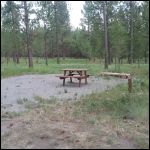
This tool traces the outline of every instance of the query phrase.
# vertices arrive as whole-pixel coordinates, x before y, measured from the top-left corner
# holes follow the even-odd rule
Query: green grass
[[[66,68],[86,68],[88,69],[88,73],[95,76],[101,74],[99,73],[103,71],[107,71],[107,70],[104,69],[104,64],[100,64],[99,62],[94,63],[94,62],[86,60],[87,59],[76,59],[66,58],[65,60],[61,59],[60,62],[60,64],[57,64],[56,59],[48,59],[48,66],[45,65],[45,60],[43,59],[39,59],[38,64],[36,62],[36,58],[33,58],[33,62],[34,66],[33,68],[29,68],[25,61],[25,59],[20,59],[20,64],[14,64],[12,60],[7,64],[4,58],[2,58],[3,60],[1,64],[1,76],[2,78],[6,77],[13,76],[28,74],[59,74],[64,73],[60,70]],[[114,72],[122,72],[131,73],[132,75],[137,76],[141,75],[142,78],[144,76],[142,75],[147,75],[148,78],[148,64],[141,64],[140,70],[137,64],[130,65],[128,64],[123,64],[120,66],[120,70],[115,70],[115,66],[113,63],[111,66],[110,64],[108,71],[109,71]]]
[[[128,93],[127,89],[127,85],[120,85],[115,88],[112,89],[112,90],[101,93],[94,93],[81,98],[81,101],[77,102],[76,105],[76,113],[79,115],[84,114],[82,115],[95,114],[98,116],[100,114],[106,114],[116,118],[127,119],[144,119],[144,120],[148,119],[148,112],[149,100],[148,91],[147,87],[140,84],[133,83],[134,89],[132,92],[133,93]],[[146,84],[145,81],[144,84]]]
[[[101,68],[99,64],[94,64],[86,63],[88,62],[84,59],[66,59],[64,60],[62,59],[60,64],[57,64],[56,59],[49,59],[48,62],[48,66],[45,65],[45,61],[41,59],[39,59],[39,63],[37,65],[36,60],[37,59],[33,59],[34,68],[30,68],[29,69],[28,64],[25,63],[24,59],[20,59],[20,64],[14,64],[11,60],[7,65],[6,62],[1,64],[1,76],[2,78],[12,76],[28,74],[59,74],[64,73],[60,70],[66,68],[88,68],[90,73],[96,74],[94,73],[100,71],[103,67]]]

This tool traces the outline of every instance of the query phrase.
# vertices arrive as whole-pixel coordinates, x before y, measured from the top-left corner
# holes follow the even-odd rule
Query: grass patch
[[[57,100],[55,97],[51,97],[50,99],[46,99],[38,96],[35,96],[34,98],[37,103],[38,101],[38,104],[55,104]]]
[[[1,112],[1,117],[4,118],[14,118],[21,115],[21,113],[19,112]]]
[[[29,109],[40,108],[48,107],[48,108],[52,105],[56,103],[56,101],[57,101],[55,97],[51,97],[50,99],[46,99],[38,96],[36,96],[34,97],[35,101],[29,101],[25,103],[25,108]]]
[[[143,89],[139,91],[137,90],[140,88],[141,88],[141,84],[134,83],[136,84],[132,85],[134,86],[134,90],[132,93],[128,93],[127,89],[127,85],[120,85],[113,89],[103,93],[94,93],[87,96],[81,98],[81,101],[77,102],[76,107],[77,107],[76,110],[79,113],[75,112],[76,115],[82,112],[82,114],[95,114],[106,113],[113,117],[123,118],[132,119],[144,119],[148,118],[148,103],[149,105],[148,91],[146,91],[146,88],[148,87],[144,86],[142,87]],[[144,84],[142,85],[145,85],[145,81]]]
[[[21,105],[27,102],[29,100],[26,98],[22,98],[24,99],[19,99],[17,100],[17,104],[20,104]]]
[[[111,113],[120,118],[128,119],[132,119],[147,118],[148,110],[148,95],[144,93],[139,94],[141,95],[131,94],[125,93],[127,94],[120,95],[118,98],[110,100],[111,99],[103,99],[101,102],[102,107],[105,109],[109,110],[110,112]]]
[[[137,137],[133,137],[135,138],[133,139],[135,144],[134,145],[139,149],[147,149],[149,147],[149,143],[145,141],[148,141],[144,139],[146,138],[140,137],[142,138]]]

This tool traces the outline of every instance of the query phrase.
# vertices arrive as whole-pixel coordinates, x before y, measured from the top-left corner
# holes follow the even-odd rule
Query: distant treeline
[[[15,63],[19,63],[20,57],[28,57],[28,61],[29,67],[33,67],[33,62],[32,57],[44,57],[46,65],[48,62],[48,58],[57,57],[57,63],[60,63],[60,57],[65,57],[88,58],[89,60],[93,58],[104,59],[105,68],[107,69],[109,64],[116,60],[120,62],[123,59],[127,59],[128,63],[132,63],[143,58],[146,64],[148,62],[149,52],[149,1],[85,1],[85,3],[82,12],[84,17],[81,20],[81,28],[77,28],[76,30],[72,30],[69,17],[69,12],[66,1],[39,1],[35,2],[31,1],[6,1],[4,6],[1,5],[1,56],[8,59],[12,57]]]

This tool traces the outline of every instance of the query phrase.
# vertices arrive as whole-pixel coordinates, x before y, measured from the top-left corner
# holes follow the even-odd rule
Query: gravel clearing
[[[119,84],[123,83],[127,83],[127,80],[118,78],[110,78],[110,80],[101,78],[102,77],[96,77],[90,76],[88,79],[88,84],[86,85],[82,79],[81,83],[81,87],[78,87],[78,81],[77,79],[73,79],[73,83],[69,83],[69,79],[66,79],[66,84],[64,87],[62,84],[62,80],[60,80],[57,76],[56,78],[56,74],[48,74],[46,75],[26,75],[14,77],[7,78],[5,79],[1,79],[1,107],[3,111],[16,111],[16,112],[24,110],[23,105],[18,104],[18,101],[22,99],[27,99],[30,101],[34,101],[34,97],[37,96],[50,99],[50,98],[55,97],[59,99],[60,100],[66,100],[64,99],[71,100],[75,100],[84,95],[89,94],[93,92],[101,92],[109,89]]]

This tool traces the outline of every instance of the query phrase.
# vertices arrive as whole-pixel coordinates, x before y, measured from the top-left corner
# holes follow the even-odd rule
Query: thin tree
[[[25,19],[24,17],[25,25],[26,39],[26,43],[28,54],[29,68],[33,67],[32,55],[32,51],[31,47],[30,43],[31,44],[29,40],[30,39],[29,34],[29,15],[28,17],[29,13],[27,3],[27,1],[22,2],[24,3]]]
[[[57,64],[61,63],[60,62],[59,55],[58,42],[58,17],[57,13],[58,9],[57,8],[57,3],[59,2],[55,1],[54,2],[54,12],[55,16],[54,14],[55,18],[54,16],[55,20],[55,32],[56,40],[55,38],[56,42],[56,46],[57,58]]]
[[[104,30],[105,44],[105,66],[104,64],[105,69],[108,69],[108,36],[107,29],[108,31],[107,24],[107,18],[106,20],[107,16],[107,3],[106,5],[107,1],[104,1],[103,4],[103,10],[104,24]]]
[[[131,1],[129,2],[130,8],[130,46],[129,59],[129,63],[132,64],[133,62],[133,2]]]

